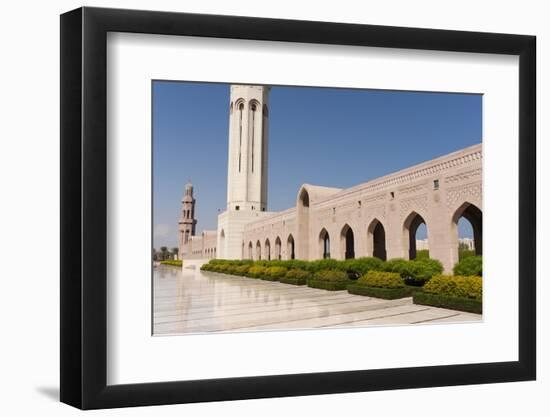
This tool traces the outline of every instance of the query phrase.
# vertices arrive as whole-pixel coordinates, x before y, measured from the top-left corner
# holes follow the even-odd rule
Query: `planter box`
[[[452,297],[447,297],[447,296],[431,294],[423,292],[417,292],[413,294],[413,303],[416,304],[425,305],[450,309],[480,314],[482,313],[482,302],[477,300],[471,299]]]
[[[347,287],[349,293],[359,295],[385,299],[397,299],[411,296],[412,292],[411,288],[407,287],[399,288],[386,288],[370,287],[359,284],[352,284]]]
[[[331,291],[346,290],[349,284],[355,282],[351,280],[345,281],[324,281],[312,279],[308,279],[307,284],[309,287],[327,290]]]
[[[307,279],[303,278],[289,278],[283,277],[278,280],[282,283],[294,285],[306,285],[307,283]]]

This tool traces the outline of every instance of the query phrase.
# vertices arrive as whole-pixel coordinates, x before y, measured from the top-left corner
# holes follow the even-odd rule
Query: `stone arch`
[[[277,236],[275,240],[275,259],[280,260],[281,260],[281,240],[279,236]]]
[[[309,221],[310,195],[306,187],[307,186],[302,186],[298,192],[297,205],[297,254],[299,259],[309,259]]]
[[[458,261],[458,251],[459,247],[458,236],[458,221],[463,217],[471,224],[473,231],[474,249],[476,255],[482,255],[482,211],[474,204],[467,201],[462,204],[454,213],[452,217],[451,229],[451,234],[453,246],[457,248],[454,251],[456,256],[455,260]]]
[[[309,193],[308,193],[306,188],[303,187],[300,192],[299,197],[299,204],[300,206],[309,208]]]
[[[237,98],[239,99],[235,100],[235,110],[244,110],[245,104],[245,99],[243,98]]]
[[[347,224],[345,224],[341,231],[340,236],[341,246],[340,244],[341,249],[341,253],[344,259],[351,259],[355,258],[355,240],[354,233],[351,227]]]
[[[258,100],[254,99],[251,99],[249,102],[249,106],[248,106],[251,111],[257,111],[262,110],[262,107]]]
[[[330,237],[328,231],[323,226],[323,228],[319,234],[319,240],[318,238],[319,248],[319,254],[320,258],[325,259],[331,258],[330,257]]]
[[[371,221],[371,222],[367,229],[367,252],[368,256],[376,257],[382,260],[387,260],[386,243],[386,236],[385,229],[381,221],[376,218]]]
[[[403,245],[404,257],[407,259],[416,259],[416,255],[417,251],[416,246],[416,235],[418,228],[421,224],[425,224],[428,231],[428,248],[429,246],[429,231],[427,223],[421,215],[415,211],[412,211],[406,218],[403,224]]]
[[[250,240],[248,247],[248,259],[252,260],[253,258],[253,245],[251,241]]]
[[[271,246],[269,238],[266,238],[264,245],[264,259],[269,260],[271,260]]]
[[[261,260],[262,258],[261,248],[261,244],[259,240],[257,240],[256,247],[255,259],[257,260]]]
[[[295,259],[295,242],[294,238],[292,234],[289,234],[288,238],[287,239],[287,253],[286,255],[287,259]]]

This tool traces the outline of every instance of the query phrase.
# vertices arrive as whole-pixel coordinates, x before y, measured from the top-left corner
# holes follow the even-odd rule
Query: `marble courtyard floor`
[[[305,329],[329,327],[345,327],[379,325],[400,325],[426,323],[463,322],[481,321],[481,315],[412,304],[412,298],[386,300],[349,294],[345,291],[329,291],[260,280],[201,271],[198,266],[190,268],[160,266],[154,269],[153,278],[154,283],[153,330],[154,335],[168,335],[210,332],[232,332],[291,329]]]

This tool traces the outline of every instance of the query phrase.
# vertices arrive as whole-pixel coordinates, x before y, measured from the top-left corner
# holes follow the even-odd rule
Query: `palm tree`
[[[161,251],[161,260],[166,260],[168,257],[168,250],[166,246],[162,246],[160,249]]]

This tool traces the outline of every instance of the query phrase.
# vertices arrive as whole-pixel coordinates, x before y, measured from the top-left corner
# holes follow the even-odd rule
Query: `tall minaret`
[[[228,161],[227,211],[248,210],[266,211],[267,206],[268,113],[268,98],[270,87],[264,86],[242,85],[231,85],[230,97],[229,136]]]
[[[196,221],[194,214],[195,208],[195,200],[193,196],[193,186],[189,181],[185,186],[184,196],[182,200],[182,207],[181,214],[178,225],[179,225],[179,254],[182,256],[188,252],[187,248],[190,237],[195,235]]]

